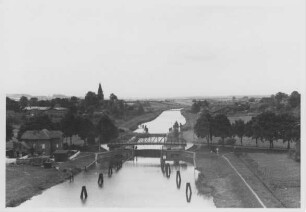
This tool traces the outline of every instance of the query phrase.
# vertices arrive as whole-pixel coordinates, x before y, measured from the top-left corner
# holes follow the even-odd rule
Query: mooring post
[[[181,178],[180,171],[177,171],[176,178],[177,189],[178,188],[180,188],[181,184]]]
[[[100,173],[99,175],[98,182],[99,186],[102,186],[104,181],[103,177],[103,173]]]
[[[191,188],[190,183],[186,183],[186,199],[188,203],[191,201],[192,192]]]
[[[170,164],[168,163],[167,162],[165,167],[166,169],[166,174],[167,178],[169,178],[171,173]]]
[[[82,186],[82,188],[80,197],[83,201],[83,199],[87,199],[88,195],[87,194],[86,186]]]

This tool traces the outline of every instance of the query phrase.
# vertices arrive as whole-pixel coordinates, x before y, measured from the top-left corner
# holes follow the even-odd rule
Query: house
[[[31,147],[32,154],[33,153],[48,155],[52,155],[53,152],[59,149],[62,149],[63,139],[63,133],[60,131],[53,131],[45,129],[39,131],[35,130],[28,131],[24,132],[22,136],[21,135],[21,140],[25,142],[27,145]]]

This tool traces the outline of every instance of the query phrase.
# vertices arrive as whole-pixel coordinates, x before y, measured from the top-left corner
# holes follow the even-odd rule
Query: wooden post
[[[180,171],[177,171],[176,178],[177,189],[178,188],[180,188],[181,184],[181,178]]]
[[[83,199],[87,199],[88,195],[87,194],[86,186],[82,186],[82,188],[80,197],[83,201]]]
[[[102,186],[104,181],[103,177],[103,173],[101,173],[99,174],[98,183],[100,187]]]
[[[186,183],[186,199],[188,203],[191,201],[192,192],[191,188],[190,183]]]

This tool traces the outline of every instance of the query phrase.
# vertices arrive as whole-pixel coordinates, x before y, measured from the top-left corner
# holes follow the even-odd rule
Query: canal
[[[101,164],[97,163],[86,172],[82,172],[75,177],[73,182],[66,181],[47,190],[20,205],[18,208],[57,207],[135,207],[190,207],[194,208],[203,207],[215,207],[212,199],[198,194],[195,183],[198,175],[198,171],[194,169],[193,165],[182,161],[177,164],[170,163],[171,174],[169,178],[161,171],[160,158],[150,158],[136,157],[123,164],[122,168],[114,172],[112,176],[108,176],[105,164]],[[184,125],[185,121],[179,110],[169,110],[164,112],[152,122],[144,123],[148,128],[150,133],[166,133],[176,120]],[[192,192],[191,202],[187,202],[185,193],[186,187],[186,183],[190,183]],[[88,193],[88,198],[82,201],[80,198],[81,187],[85,185]],[[180,170],[181,178],[181,187],[178,188],[176,182],[176,172]],[[101,172],[104,176],[104,182],[102,187],[98,186],[98,177]],[[140,148],[162,148],[157,146],[143,146]],[[141,127],[136,131],[141,132]]]

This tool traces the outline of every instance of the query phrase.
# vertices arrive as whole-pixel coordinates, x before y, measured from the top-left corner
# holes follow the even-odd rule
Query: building
[[[60,131],[50,131],[46,129],[44,129],[39,131],[37,130],[25,131],[21,137],[21,140],[25,142],[27,145],[31,147],[32,151],[32,153],[36,153],[40,155],[42,154],[47,155],[52,155],[53,152],[59,149],[62,149],[63,143],[63,133]]]

